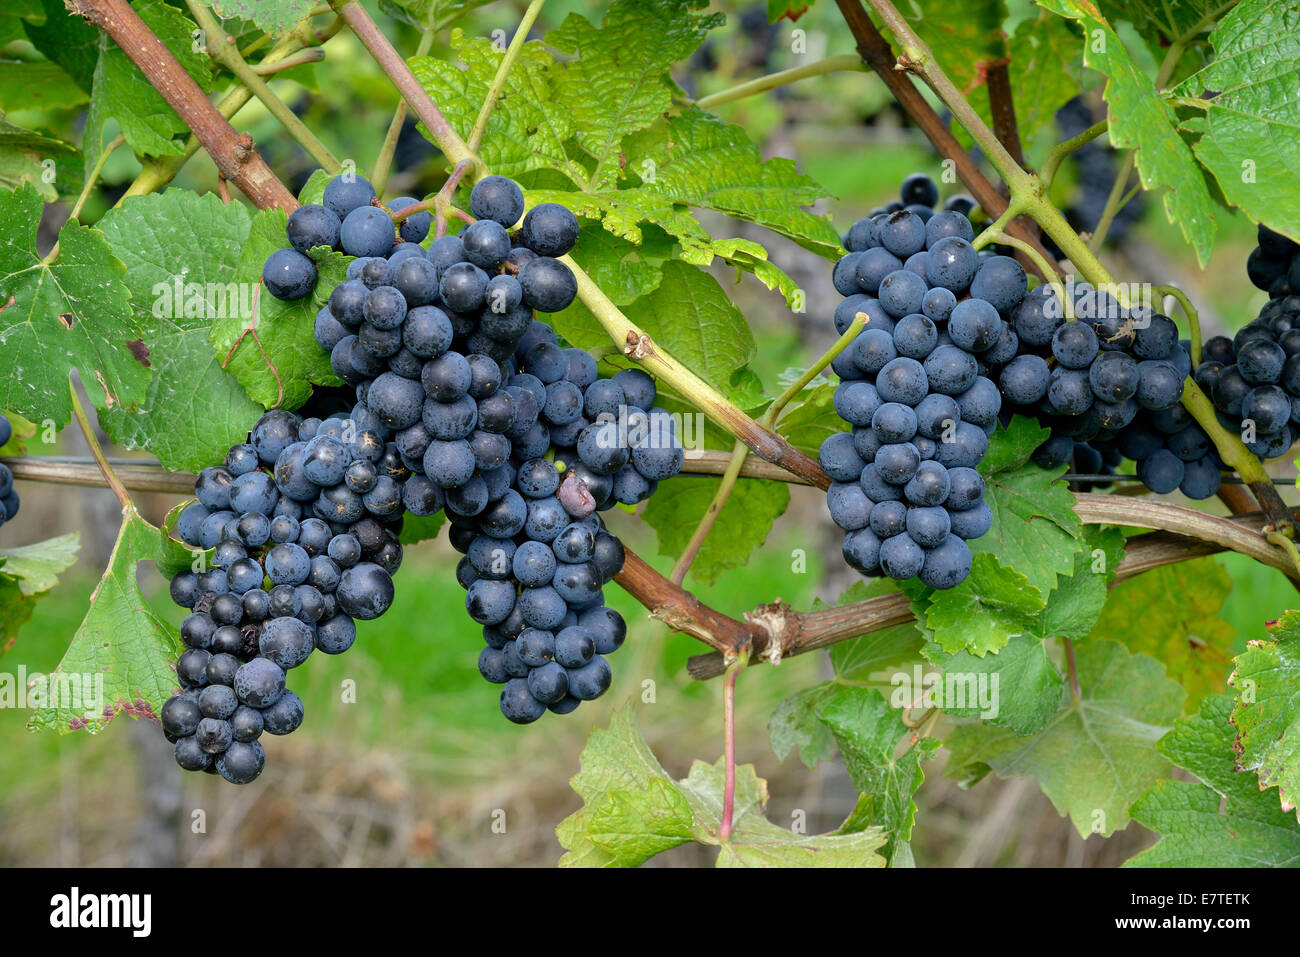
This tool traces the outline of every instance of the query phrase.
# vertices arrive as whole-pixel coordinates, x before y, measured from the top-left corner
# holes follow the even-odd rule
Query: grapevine
[[[1284,144],[1300,102],[1277,94],[1300,58],[1300,13],[1281,0],[1240,0],[1193,11],[1141,4],[1127,11],[1057,0],[981,11],[874,0],[720,13],[695,0],[616,0],[582,12],[357,0],[270,5],[75,0],[6,10],[0,214],[12,229],[0,253],[0,652],[26,669],[56,628],[63,659],[47,678],[101,689],[91,705],[48,695],[23,716],[30,730],[93,734],[125,716],[156,722],[190,793],[268,794],[340,720],[321,686],[339,680],[344,706],[377,663],[454,648],[418,713],[466,674],[454,706],[493,718],[483,736],[546,755],[578,797],[555,831],[567,865],[638,865],[682,843],[715,847],[719,864],[898,866],[939,858],[923,827],[939,786],[925,771],[940,749],[957,780],[1032,777],[1063,822],[1140,865],[1285,863],[1298,834],[1297,683],[1295,444],[1300,435],[1300,199]],[[839,763],[855,794],[838,828],[813,837],[770,816],[769,785],[746,763],[763,729],[777,758]],[[122,514],[115,542],[51,504],[62,485],[109,488]],[[666,712],[705,728],[718,762],[684,767]],[[50,592],[84,586],[80,625],[60,624]],[[572,733],[588,736],[580,756],[535,736]],[[806,58],[805,30],[834,38],[824,56]],[[719,703],[682,689],[719,676]],[[762,667],[816,654],[820,670]],[[750,724],[762,689],[783,699]],[[371,684],[360,710],[382,708]]]

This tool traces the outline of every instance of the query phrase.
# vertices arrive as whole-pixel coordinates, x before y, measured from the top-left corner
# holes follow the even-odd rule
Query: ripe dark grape
[[[395,227],[388,213],[379,207],[363,206],[350,211],[342,222],[339,241],[343,251],[350,255],[361,257],[387,257],[395,242]]]
[[[562,311],[572,303],[577,293],[577,284],[573,274],[565,264],[556,259],[540,256],[524,265],[517,276],[522,289],[523,301],[537,311],[551,313]]]
[[[530,210],[524,218],[521,235],[524,245],[542,257],[557,257],[570,251],[577,242],[579,231],[577,219],[567,208],[554,203],[542,203]]]
[[[490,220],[506,227],[512,227],[524,213],[524,199],[522,191],[518,185],[508,178],[492,174],[475,184],[470,196],[470,210],[473,216],[480,220]]]

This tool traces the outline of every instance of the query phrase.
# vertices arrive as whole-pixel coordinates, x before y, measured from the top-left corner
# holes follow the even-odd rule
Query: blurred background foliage
[[[516,728],[502,719],[491,687],[475,671],[481,637],[463,612],[452,549],[442,540],[408,548],[394,609],[380,621],[360,624],[357,646],[343,659],[317,659],[296,681],[310,718],[293,737],[274,741],[275,758],[256,785],[238,790],[210,777],[178,774],[157,727],[119,717],[99,737],[26,734],[24,710],[0,709],[0,863],[7,865],[550,865],[560,856],[553,826],[580,803],[567,784],[589,731],[631,699],[654,751],[674,777],[722,753],[721,683],[694,683],[685,672],[686,659],[704,646],[669,632],[616,587],[607,594],[631,625],[610,694],[569,717]],[[720,117],[743,126],[765,156],[788,156],[825,187],[839,229],[893,197],[903,176],[917,169],[939,175],[938,159],[870,72],[834,73],[717,107]],[[968,793],[941,777],[942,757],[921,789],[913,850],[918,865],[1114,865],[1152,840],[1136,823],[1110,839],[1080,839],[1030,781],[988,779]],[[80,529],[82,557],[23,630],[0,670],[40,672],[54,668],[82,616],[115,534],[119,510],[110,492],[22,484],[22,512],[2,532],[6,548]],[[1199,305],[1207,335],[1237,328],[1256,315],[1266,296],[1248,283],[1243,265],[1254,243],[1254,224],[1230,217],[1207,271],[1196,271],[1176,228],[1139,201],[1110,233],[1108,256],[1118,274],[1177,284]],[[820,492],[795,487],[788,510],[747,565],[696,591],[701,599],[733,615],[778,597],[806,610],[817,597],[831,602],[857,577],[844,567]],[[792,756],[779,765],[767,742],[767,718],[783,697],[828,676],[823,654],[811,654],[744,674],[738,692],[738,755],[770,781],[769,819],[786,826],[803,810],[810,834],[835,828],[857,797],[838,765],[808,771]],[[698,98],[812,59],[854,52],[853,41],[833,3],[814,4],[799,20],[768,24],[765,4],[715,3],[728,20],[674,76],[688,97]],[[398,100],[395,91],[357,41],[344,31],[330,42],[326,60],[278,75],[276,89],[337,156],[370,170]],[[779,294],[721,267],[716,274],[745,314],[760,346],[754,367],[770,391],[784,369],[805,366],[835,338],[828,318],[813,305],[805,315],[790,314]],[[1281,575],[1234,555],[1221,559],[1236,583],[1222,614],[1236,629],[1238,651],[1295,600]],[[73,90],[32,97],[0,75],[0,106],[9,122],[80,143],[86,104]],[[316,166],[255,99],[234,120],[295,192]],[[1101,146],[1065,166],[1052,191],[1079,224],[1104,201],[1116,166]],[[431,194],[447,173],[439,155],[408,120],[398,145],[387,193]],[[732,223],[732,233],[757,239],[808,294],[808,303],[835,302],[827,262],[765,231]],[[91,224],[118,199],[141,168],[128,149],[116,151],[81,216]],[[473,10],[458,24],[471,35],[511,34],[524,5],[499,1]],[[653,534],[622,511],[611,522],[626,543],[666,574],[672,560],[655,554]],[[532,35],[539,36],[574,10],[598,20],[603,3],[549,0]],[[201,192],[217,189],[216,169],[202,152],[182,170],[173,185]],[[374,11],[399,52],[414,54],[418,38],[410,24]],[[146,566],[142,576],[160,614],[180,622],[160,576]],[[21,36],[0,35],[0,65],[35,58]],[[694,845],[654,858],[653,866],[708,863],[711,857]],[[86,454],[80,438],[69,432],[35,454]],[[176,499],[142,494],[146,516],[157,523]],[[50,240],[72,203],[48,206],[43,230]],[[1084,115],[1100,109],[1100,90],[1092,89],[1072,107]],[[1029,14],[1029,3],[1015,0],[1009,28]],[[450,56],[443,29],[430,53]],[[1061,136],[1037,136],[1038,153]]]

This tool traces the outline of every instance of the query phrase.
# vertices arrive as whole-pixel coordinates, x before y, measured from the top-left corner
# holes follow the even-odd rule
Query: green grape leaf
[[[627,795],[646,794],[652,781],[672,786],[671,779],[659,763],[638,728],[635,713],[629,706],[614,711],[608,728],[593,730],[581,754],[579,772],[570,781],[571,788],[583,799],[583,807],[562,821],[557,828],[557,837],[567,852],[560,860],[560,866],[604,867],[617,865],[630,859],[631,843],[625,838],[617,844],[624,857],[620,858],[590,839],[589,831],[598,807],[611,792]],[[608,845],[611,841],[607,819],[603,836]],[[659,828],[664,828],[664,815],[657,815]]]
[[[503,94],[487,125],[479,156],[497,173],[524,179],[530,203],[558,202],[632,244],[642,243],[642,224],[653,224],[681,243],[674,256],[695,265],[708,265],[719,255],[795,302],[799,290],[756,243],[737,239],[712,240],[687,207],[702,207],[760,224],[828,257],[842,251],[829,219],[803,210],[825,194],[822,188],[783,158],[765,162],[744,132],[696,109],[666,117],[674,88],[668,71],[675,53],[687,56],[715,21],[715,16],[695,16],[695,0],[673,0],[652,6],[624,0],[609,7],[599,30],[575,13],[546,37],[552,47],[578,55],[559,63],[541,42],[526,43],[505,82]],[[410,67],[458,133],[469,133],[503,56],[489,41],[453,31],[452,44],[460,63],[429,57],[413,58]],[[532,171],[554,171],[570,181],[576,191],[556,188],[554,175],[529,182]],[[626,62],[629,36],[649,38],[637,43],[635,63]],[[592,92],[609,84],[615,91],[606,97]]]
[[[815,459],[822,443],[833,434],[842,431],[843,421],[836,412],[833,403],[836,386],[819,377],[809,384],[800,395],[798,403],[788,407],[778,422],[776,431],[787,438],[791,445]]]
[[[1086,526],[1083,533],[1082,549],[1076,552],[1073,573],[1068,577],[1059,577],[1056,589],[1050,594],[1047,605],[1040,614],[1034,633],[1043,638],[1066,638],[1081,641],[1091,633],[1108,599],[1110,588],[1122,559],[1124,540],[1122,533],[1117,529]]]
[[[17,127],[0,118],[0,189],[13,190],[26,183],[36,189],[45,202],[55,202],[58,198],[65,178],[65,167],[69,165],[59,162],[56,157],[75,156],[77,151],[72,145],[54,137]]]
[[[817,706],[818,717],[831,731],[853,785],[862,794],[871,798],[870,822],[883,830],[889,837],[880,852],[892,863],[898,847],[910,839],[916,812],[914,796],[924,780],[923,762],[934,755],[941,744],[937,739],[911,737],[909,746],[901,755],[895,756],[900,744],[915,733],[902,722],[901,713],[872,690],[846,687],[838,690]]]
[[[150,608],[136,579],[136,566],[141,560],[161,557],[164,552],[164,536],[131,506],[123,511],[123,523],[103,576],[91,596],[90,606],[61,662],[45,683],[49,696],[44,706],[37,708],[27,723],[30,730],[56,729],[61,733],[80,730],[97,733],[119,713],[153,718],[177,686],[173,662],[182,650],[177,633]]]
[[[729,264],[735,266],[738,272],[749,272],[769,289],[778,291],[792,310],[803,311],[804,293],[790,276],[769,260],[767,250],[758,243],[751,240],[734,238],[711,240],[710,249]]]
[[[241,441],[262,411],[231,373],[223,369],[208,340],[211,323],[218,320],[248,323],[254,285],[236,282],[240,252],[250,231],[250,213],[239,203],[223,204],[217,196],[173,189],[161,194],[133,197],[107,213],[98,225],[126,268],[126,281],[154,372],[144,401],[136,411],[113,408],[100,421],[115,442],[128,448],[149,448],[168,469],[197,471],[221,459],[228,447]]]
[[[587,829],[587,837],[595,845],[610,854],[617,866],[637,866],[654,855],[681,845],[692,840],[692,817],[690,803],[671,782],[656,777],[650,779],[644,790],[610,790],[595,807]]]
[[[104,129],[108,120],[116,119],[128,146],[138,155],[165,156],[183,154],[184,146],[174,138],[187,130],[187,126],[124,52],[106,34],[101,35],[99,57],[95,67],[90,105],[83,144],[85,170],[87,178],[105,146]],[[176,58],[186,71],[205,92],[211,89],[211,60],[194,43],[195,23],[175,8],[159,0],[146,0],[132,7],[145,24]]]
[[[1259,789],[1253,775],[1243,774],[1235,767],[1234,730],[1231,718],[1233,699],[1225,695],[1206,696],[1196,714],[1181,720],[1157,744],[1157,748],[1173,762],[1198,777],[1201,783],[1167,780],[1159,782],[1132,806],[1132,818],[1162,836],[1157,843],[1126,862],[1125,867],[1294,867],[1300,865],[1300,827],[1291,815],[1281,810],[1273,797]]]
[[[764,226],[827,258],[837,258],[844,250],[829,215],[816,215],[800,208],[814,203],[826,193],[816,181],[798,172],[793,161],[781,158],[764,161],[743,130],[699,109],[691,109],[638,135],[628,146],[630,168],[639,174],[642,190],[662,195],[677,204],[705,208]]]
[[[74,532],[25,546],[0,549],[0,568],[6,576],[16,580],[22,595],[32,596],[47,592],[58,584],[58,576],[76,563],[80,542],[79,532]]]
[[[1056,587],[1058,576],[1069,576],[1074,568],[1075,554],[1081,546],[1081,522],[1073,510],[1074,498],[1065,483],[1058,481],[1065,469],[1044,470],[1031,462],[1001,471],[983,472],[986,484],[985,499],[994,516],[989,533],[969,543],[973,555],[989,554],[1026,577],[1029,586],[1043,599]]]
[[[403,545],[410,545],[435,538],[447,518],[442,510],[433,515],[422,517],[406,514],[403,521],[402,528],[398,535],[399,542]]]
[[[1219,615],[1233,584],[1226,570],[1211,556],[1154,569],[1114,587],[1092,634],[1094,638],[1121,642],[1135,652],[1147,654],[1163,663],[1171,677],[1179,681],[1188,692],[1189,708],[1206,696],[1226,690],[1226,680],[1232,669],[1232,648],[1237,630]]]
[[[1003,647],[1015,636],[1031,630],[1044,606],[1044,598],[1018,570],[1004,566],[986,550],[974,555],[970,575],[956,587],[944,590],[925,590],[925,597],[913,601],[913,607],[932,639],[947,653],[967,651],[980,658]]]
[[[559,823],[556,834],[566,851],[559,865],[591,867],[636,866],[660,852],[690,842],[719,846],[724,773],[721,760],[712,766],[696,761],[686,779],[674,782],[663,769],[637,727],[636,716],[629,706],[615,711],[608,728],[593,731],[581,755],[579,772],[569,783],[583,800],[583,807]],[[756,776],[752,765],[737,766],[732,836],[729,842],[720,846],[718,866],[776,866],[783,862],[825,866],[878,865],[883,861],[872,853],[885,840],[877,829],[865,829],[852,834],[808,836],[794,834],[768,822],[762,814],[767,798],[766,783]]]
[[[0,656],[6,654],[16,641],[19,629],[32,617],[37,599],[42,595],[26,595],[22,592],[19,580],[8,576],[0,567]]]
[[[726,395],[734,395],[732,384],[734,374],[754,357],[756,348],[747,320],[711,275],[678,262],[665,264],[661,283],[653,293],[639,298],[625,310],[627,316],[654,340],[655,344]]]
[[[1244,0],[1224,15],[1209,37],[1215,56],[1204,69],[1185,80],[1176,92],[1196,99],[1213,90],[1207,111],[1183,123],[1183,129],[1199,136],[1192,149],[1214,178],[1229,203],[1240,207],[1254,221],[1264,222],[1295,239],[1300,239],[1300,202],[1293,185],[1300,172],[1300,114],[1294,93],[1300,83],[1300,9],[1286,0]]]
[[[555,108],[582,119],[574,134],[577,144],[596,162],[588,180],[588,189],[603,190],[612,187],[620,177],[622,166],[643,161],[634,150],[623,150],[623,138],[651,124],[670,109],[674,88],[668,70],[696,50],[710,30],[724,22],[721,14],[700,15],[696,11],[705,5],[697,0],[663,0],[652,5],[629,0],[617,0],[605,10],[599,29],[579,13],[570,13],[558,28],[547,33],[547,44],[572,58],[560,74],[554,90]]]
[[[1143,187],[1148,190],[1166,188],[1162,202],[1169,222],[1178,225],[1203,267],[1208,262],[1217,230],[1217,206],[1189,145],[1177,133],[1178,117],[1156,88],[1154,81],[1136,66],[1118,35],[1093,4],[1085,0],[1042,0],[1041,5],[1061,16],[1076,20],[1090,39],[1084,46],[1084,63],[1108,77],[1103,95],[1108,105],[1110,142],[1116,147],[1136,149],[1136,163]]]
[[[1022,634],[1011,638],[1007,645],[994,654],[977,657],[965,651],[948,656],[934,644],[927,649],[927,657],[942,668],[944,681],[942,706],[945,713],[954,717],[981,718],[989,725],[1009,729],[1021,737],[1041,731],[1058,711],[1064,684],[1062,676],[1048,654],[1044,640],[1034,635]],[[962,699],[972,703],[964,707],[954,703]],[[982,688],[986,696],[986,704],[979,701]]]
[[[90,92],[93,86],[94,74],[99,57],[101,32],[82,18],[70,15],[62,0],[39,0],[45,16],[44,22],[38,25],[31,22],[25,24],[25,32],[32,43],[41,53],[64,70],[83,91]]]
[[[246,390],[251,398],[264,407],[297,408],[311,396],[312,385],[339,385],[330,367],[329,356],[314,339],[314,322],[317,312],[325,305],[332,290],[344,278],[350,258],[319,246],[308,253],[317,264],[318,278],[313,294],[289,303],[274,299],[260,284],[261,271],[270,253],[286,246],[285,227],[287,216],[283,210],[273,209],[255,214],[235,272],[236,281],[256,286],[252,320],[239,316],[218,317],[211,322],[209,337],[218,358]]]
[[[1131,655],[1119,644],[1095,640],[1076,646],[1079,698],[1063,692],[1060,709],[1042,730],[1029,736],[980,724],[958,727],[945,742],[953,753],[949,773],[955,776],[977,773],[980,767],[989,767],[1001,777],[1034,777],[1060,814],[1068,816],[1083,837],[1095,832],[1105,836],[1125,827],[1132,803],[1169,772],[1170,763],[1153,746],[1180,714],[1185,692],[1165,675],[1159,663],[1142,655]]]
[[[1021,736],[1040,731],[1058,710],[1063,680],[1049,653],[1044,639],[1056,637],[1079,639],[1086,637],[1097,620],[1121,557],[1123,537],[1117,530],[1090,527],[1084,532],[1086,549],[1076,553],[1073,575],[1060,578],[1046,605],[1027,626],[1025,633],[1013,635],[1003,649],[980,657],[964,650],[949,654],[934,642],[926,648],[926,657],[944,670],[944,711],[958,717],[981,717],[987,724],[1009,728]],[[953,706],[953,699],[963,693],[970,706]],[[983,700],[978,695],[981,689],[988,689]]]
[[[980,474],[986,476],[1016,468],[1029,462],[1032,454],[1051,434],[1050,429],[1041,426],[1036,420],[1016,414],[1006,426],[1000,425],[990,438],[987,452],[979,467]]]
[[[59,258],[47,266],[35,250],[42,209],[40,195],[29,185],[14,191],[0,190],[0,220],[10,224],[10,240],[0,248],[0,408],[9,408],[34,421],[50,418],[60,427],[71,420],[71,403],[67,376],[77,368],[92,400],[98,408],[134,407],[144,399],[150,371],[123,277],[124,269],[99,231],[68,220],[59,232]]]
[[[238,19],[250,21],[266,33],[280,35],[289,32],[302,18],[306,17],[315,5],[314,0],[279,0],[270,4],[263,0],[207,0],[219,16],[224,19]]]
[[[491,0],[380,0],[379,6],[386,13],[422,29],[436,33],[463,18],[472,11],[493,1]]]
[[[674,239],[655,226],[643,230],[642,241],[636,245],[605,230],[588,227],[583,229],[573,256],[598,286],[616,305],[625,306],[657,289],[662,280],[664,264],[673,257]]]
[[[639,187],[595,193],[540,189],[529,190],[528,199],[537,203],[554,202],[570,208],[577,216],[600,221],[603,228],[617,237],[637,245],[642,244],[644,224],[650,224],[671,235],[680,245],[675,257],[694,265],[709,265],[715,258],[712,239],[688,209],[663,196]]]
[[[10,422],[12,434],[8,442],[0,447],[0,456],[20,456],[26,454],[26,442],[34,436],[37,430],[36,425],[11,410],[5,410],[6,415]]]
[[[769,720],[768,728],[770,745],[778,760],[784,761],[791,751],[798,747],[801,762],[810,769],[831,758],[836,744],[830,730],[818,717],[817,711],[822,702],[836,693],[839,686],[833,682],[826,682],[789,695],[777,707]]]
[[[611,341],[609,336],[596,318],[580,300],[576,299],[569,307],[559,313],[551,314],[546,318],[558,334],[569,345],[577,348],[588,349],[609,345]]]
[[[75,532],[31,545],[0,550],[0,656],[4,655],[16,641],[18,631],[32,616],[36,603],[58,584],[58,575],[76,562],[76,553],[79,547],[79,533]]]
[[[322,204],[325,189],[328,184],[335,176],[322,169],[316,169],[310,176],[299,192],[298,199],[301,205]]]
[[[1097,6],[1111,22],[1127,21],[1141,38],[1157,63],[1164,58],[1170,45],[1174,40],[1201,32],[1192,28],[1212,23],[1216,11],[1221,12],[1225,5],[1218,0],[1181,0],[1177,3],[1169,3],[1162,0],[1098,0]],[[1181,59],[1193,58],[1196,54],[1196,45],[1192,44],[1181,55]]]
[[[810,836],[793,833],[770,822],[762,814],[768,798],[766,782],[758,778],[752,765],[737,766],[732,834],[729,841],[720,845],[717,867],[882,867],[886,860],[876,852],[886,842],[886,836],[880,827],[862,827],[849,831],[841,829],[831,834]],[[688,777],[679,783],[696,814],[696,840],[710,845],[718,842],[725,778],[724,765],[722,759],[711,765],[694,761]]]
[[[542,41],[531,41],[521,46],[516,60],[506,77],[502,95],[487,124],[478,156],[497,174],[518,178],[535,169],[556,169],[578,185],[587,182],[586,168],[570,153],[568,146],[585,110],[576,116],[558,108],[551,93],[559,66]],[[468,36],[457,28],[451,34],[451,46],[460,62],[440,57],[414,57],[408,62],[418,81],[439,106],[449,123],[464,137],[470,132],[504,55],[488,38]],[[421,125],[421,132],[432,140],[428,130]]]
[[[752,552],[764,543],[775,519],[783,514],[789,502],[789,491],[785,483],[767,480],[745,480],[735,485],[690,568],[690,577],[697,582],[710,585],[728,569],[745,564]],[[645,507],[642,518],[657,532],[660,555],[681,556],[722,481],[717,478],[678,477],[661,485]]]
[[[1236,666],[1228,684],[1239,692],[1231,721],[1236,728],[1237,767],[1257,773],[1261,789],[1277,787],[1282,810],[1295,810],[1300,798],[1300,612],[1288,611],[1278,620],[1268,625],[1269,640],[1250,640],[1245,651],[1235,659]]]
[[[17,110],[33,108],[53,110],[73,108],[87,101],[87,94],[60,66],[50,61],[16,62],[0,62],[0,111],[11,112]]]

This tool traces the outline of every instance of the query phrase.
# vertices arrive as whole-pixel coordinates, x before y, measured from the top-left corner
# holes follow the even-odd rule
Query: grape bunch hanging
[[[502,687],[500,709],[512,721],[527,724],[547,712],[566,713],[605,692],[612,678],[604,657],[619,648],[627,630],[619,614],[604,605],[603,588],[621,569],[625,552],[597,513],[619,503],[636,504],[681,468],[683,453],[672,418],[654,405],[654,381],[633,369],[603,380],[589,353],[560,347],[554,330],[533,315],[566,309],[578,291],[574,274],[559,260],[578,239],[577,218],[557,204],[542,204],[525,213],[519,185],[496,175],[481,180],[469,195],[473,224],[424,246],[433,218],[408,196],[381,207],[370,184],[353,174],[329,181],[320,204],[301,206],[287,220],[289,247],[272,253],[263,270],[263,287],[277,299],[301,299],[314,291],[318,275],[308,251],[324,246],[355,257],[314,321],[314,337],[356,399],[320,418],[270,411],[221,464],[200,473],[195,502],[182,513],[177,533],[195,549],[212,549],[211,568],[176,575],[171,597],[192,611],[181,627],[186,650],[176,665],[181,691],[162,708],[162,724],[181,766],[246,784],[265,767],[261,733],[288,734],[303,721],[302,702],[285,687],[287,671],[302,665],[314,650],[338,655],[356,640],[355,620],[376,619],[392,605],[403,517],[447,513],[452,544],[466,555],[457,569],[470,617],[484,628],[479,672]]]
[[[834,395],[835,410],[853,429],[827,438],[820,450],[821,465],[833,482],[826,501],[833,521],[845,532],[842,551],[848,564],[866,575],[882,574],[900,581],[918,578],[930,588],[952,588],[964,581],[971,571],[971,553],[965,541],[982,536],[991,527],[992,512],[984,501],[984,482],[977,470],[1001,411],[1002,398],[993,376],[1017,355],[1017,338],[1006,318],[1026,295],[1026,275],[1015,259],[974,249],[968,202],[959,197],[937,213],[938,189],[931,179],[917,173],[904,182],[899,200],[855,223],[843,239],[848,253],[834,266],[833,283],[843,298],[833,314],[836,330],[843,336],[858,315],[866,316],[865,327],[831,364],[840,381]]]
[[[1300,423],[1300,329],[1300,246],[1261,225],[1258,230],[1258,245],[1249,258],[1247,269],[1251,281],[1271,296],[1255,318],[1230,339],[1219,335],[1206,341],[1194,376],[1198,385],[1212,397],[1221,425],[1239,433],[1247,447],[1263,460],[1288,453]]]
[[[1017,414],[1034,418],[1052,431],[1032,459],[1048,470],[1068,464],[1090,476],[1079,488],[1104,487],[1126,459],[1149,490],[1203,499],[1217,493],[1225,466],[1210,437],[1180,402],[1189,375],[1213,399],[1219,422],[1263,460],[1290,450],[1300,415],[1300,246],[1263,227],[1247,267],[1251,280],[1271,297],[1256,318],[1231,339],[1220,336],[1207,340],[1194,370],[1190,340],[1180,339],[1175,321],[1139,303],[1126,308],[1109,292],[1081,281],[1027,288],[1027,276],[1013,258],[973,247],[972,199],[958,194],[937,211],[938,189],[930,178],[915,173],[903,183],[900,198],[855,223],[842,239],[848,253],[835,264],[832,281],[843,298],[834,313],[835,328],[842,336],[859,315],[865,327],[831,365],[839,378],[834,408],[852,431],[834,434],[821,446],[821,464],[833,482],[826,497],[831,517],[845,533],[845,561],[864,574],[919,580],[931,588],[951,588],[965,579],[972,565],[967,541],[988,532],[992,518],[977,470],[990,434]]]

